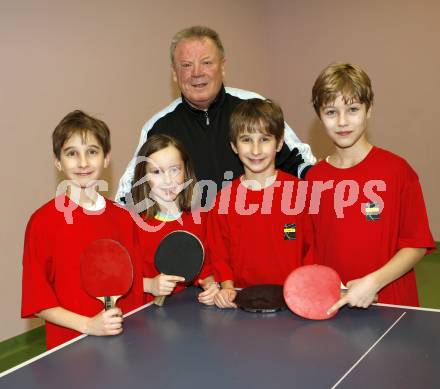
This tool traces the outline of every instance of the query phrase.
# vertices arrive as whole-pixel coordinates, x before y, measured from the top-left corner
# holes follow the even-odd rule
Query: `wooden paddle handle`
[[[162,307],[165,301],[166,296],[156,296],[154,300],[154,304],[157,306]]]
[[[104,304],[104,308],[106,311],[116,306],[117,299],[118,300],[121,296],[119,295],[117,296],[108,296],[98,297],[99,300]]]

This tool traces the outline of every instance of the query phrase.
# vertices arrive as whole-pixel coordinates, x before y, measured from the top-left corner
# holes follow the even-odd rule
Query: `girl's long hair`
[[[185,187],[178,195],[176,200],[180,211],[186,211],[190,210],[193,199],[194,189],[196,182],[196,178],[192,162],[182,143],[173,137],[163,134],[159,134],[149,137],[139,151],[136,157],[145,157],[135,165],[133,184],[131,192],[133,204],[127,204],[134,207],[135,211],[145,219],[154,217],[160,210],[159,205],[149,196],[151,189],[148,180],[140,184],[136,184],[146,177],[148,160],[144,160],[154,153],[170,146],[175,147],[179,152],[184,165],[184,181]],[[146,206],[149,203],[153,205]]]

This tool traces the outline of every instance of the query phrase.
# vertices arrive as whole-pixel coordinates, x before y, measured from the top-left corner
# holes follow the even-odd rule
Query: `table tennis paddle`
[[[180,276],[185,278],[185,283],[191,283],[201,270],[204,260],[204,248],[200,240],[193,234],[189,232],[181,230],[177,230],[170,233],[162,239],[156,251],[154,258],[156,268],[161,273],[168,275]],[[157,296],[154,301],[155,305],[162,306],[166,296]]]
[[[115,306],[117,299],[127,293],[131,287],[133,280],[133,269],[131,260],[128,252],[125,247],[115,240],[105,238],[96,240],[89,244],[82,253],[81,262],[81,281],[84,289],[90,296],[95,297],[104,303],[105,311]]]
[[[271,313],[288,308],[287,307],[283,297],[283,286],[272,284],[263,284],[261,285],[255,285],[244,288],[241,290],[237,291],[237,295],[234,302],[238,307],[246,311],[256,313]]]
[[[341,280],[337,272],[331,268],[326,266],[313,264],[302,266],[294,270],[287,278],[284,284],[283,293],[284,291],[284,297],[288,307],[296,314],[307,319],[318,320],[322,320],[327,319],[336,315],[337,310],[329,315],[327,312],[341,297]]]
[[[326,266],[314,264],[302,266],[294,270],[286,279],[283,290],[285,300],[289,308],[298,315],[308,319],[317,320],[322,320],[330,318],[337,314],[337,310],[329,314],[326,312],[348,292],[348,288],[344,286],[337,272],[333,269]],[[378,296],[376,295],[373,302],[377,304]]]

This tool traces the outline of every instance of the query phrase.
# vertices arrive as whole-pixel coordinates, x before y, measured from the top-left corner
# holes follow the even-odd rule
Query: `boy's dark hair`
[[[110,139],[110,132],[108,127],[104,122],[89,115],[80,110],[76,110],[71,112],[64,117],[56,127],[52,134],[53,152],[57,159],[60,159],[61,150],[65,142],[75,133],[80,133],[82,138],[85,139],[88,132],[94,135],[102,148],[105,156],[109,153],[111,148]]]
[[[184,165],[184,182],[189,184],[179,193],[177,201],[178,206],[181,211],[190,211],[193,198],[195,183],[196,185],[196,177],[192,162],[182,143],[175,138],[164,134],[158,134],[150,136],[140,149],[137,156],[147,158],[156,152],[171,146],[175,147],[179,152]],[[157,203],[145,210],[142,209],[144,200],[148,199],[151,189],[148,180],[138,185],[135,184],[146,177],[148,161],[142,160],[136,164],[134,175],[133,184],[131,192],[133,204],[126,204],[134,208],[136,212],[146,218],[151,218],[158,214],[160,209]]]
[[[235,145],[240,134],[247,132],[252,133],[259,132],[269,134],[275,137],[277,142],[280,142],[284,136],[284,119],[281,107],[276,103],[268,99],[264,100],[262,99],[254,98],[243,101],[236,107],[231,116],[230,123],[230,127],[229,140]]]
[[[345,103],[357,102],[365,104],[367,112],[373,103],[374,95],[371,84],[371,81],[366,72],[356,65],[348,63],[335,63],[326,67],[320,74],[316,80],[312,90],[312,102],[316,113],[320,118],[320,109],[324,106],[335,101],[338,95],[341,93]]]

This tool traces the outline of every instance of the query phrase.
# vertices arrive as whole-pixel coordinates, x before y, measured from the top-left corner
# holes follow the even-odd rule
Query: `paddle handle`
[[[166,296],[156,296],[154,300],[154,304],[157,306],[162,307],[165,301]]]
[[[104,299],[104,306],[106,311],[110,309],[113,306],[111,297],[109,296],[105,296]]]
[[[96,297],[104,304],[104,308],[106,311],[114,307],[115,307],[117,301],[121,296],[119,295],[117,296],[108,296]]]
[[[342,297],[346,295],[348,291],[348,288],[341,282],[340,290],[341,296]],[[373,302],[373,303],[377,303],[378,301],[378,295],[376,294],[374,299]]]

